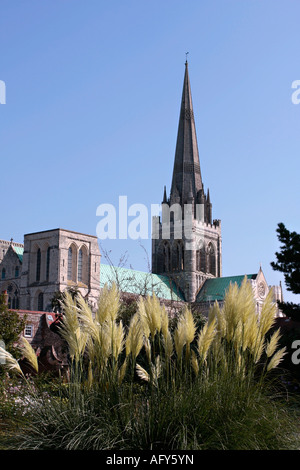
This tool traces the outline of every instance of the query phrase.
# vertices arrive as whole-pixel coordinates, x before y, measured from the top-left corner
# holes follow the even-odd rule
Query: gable
[[[24,262],[23,261],[23,257],[24,247],[22,247],[12,246],[13,251],[16,253],[19,259],[20,263]]]
[[[2,260],[1,265],[1,266],[6,267],[10,267],[10,266],[14,267],[16,264],[22,264],[23,256],[23,248],[15,247],[11,245],[10,245],[5,254]]]

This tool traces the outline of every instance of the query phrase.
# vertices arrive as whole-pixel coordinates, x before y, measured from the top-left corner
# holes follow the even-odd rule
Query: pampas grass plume
[[[37,373],[38,371],[38,362],[36,354],[34,350],[28,341],[25,337],[21,337],[20,340],[20,348],[22,353],[32,367]]]

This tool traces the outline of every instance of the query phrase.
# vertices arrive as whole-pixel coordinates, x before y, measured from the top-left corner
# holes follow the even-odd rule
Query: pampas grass
[[[216,335],[216,327],[217,321],[214,317],[211,321],[206,323],[200,332],[197,339],[197,349],[199,357],[201,362],[205,361],[209,350],[214,339]]]
[[[137,312],[133,316],[127,329],[118,321],[119,293],[114,285],[109,290],[106,286],[101,294],[98,311],[94,315],[82,298],[72,299],[67,293],[64,300],[64,310],[60,333],[68,343],[70,355],[70,377],[68,385],[61,388],[59,398],[44,402],[43,406],[30,411],[30,424],[22,438],[22,448],[35,448],[82,449],[148,449],[225,449],[278,448],[285,445],[293,431],[293,422],[280,407],[278,401],[274,404],[265,385],[268,374],[281,363],[285,350],[278,349],[280,334],[278,330],[266,341],[266,335],[274,324],[274,306],[269,295],[259,317],[256,312],[251,286],[245,279],[240,288],[235,285],[229,287],[222,308],[216,302],[211,309],[206,323],[198,333],[191,310],[187,307],[179,317],[174,334],[170,330],[167,312],[154,295],[139,299]],[[12,369],[18,370],[18,362],[8,355]]]
[[[143,346],[144,341],[143,330],[140,318],[137,313],[131,318],[129,329],[126,340],[126,357],[131,353],[135,360],[141,350]]]
[[[22,376],[24,376],[24,375],[21,369],[18,361],[7,351],[4,348],[0,347],[0,364],[4,366],[6,368],[11,371],[15,371],[17,373]]]
[[[277,351],[276,352],[272,357],[270,361],[267,366],[267,370],[268,372],[273,369],[277,367],[279,365],[283,358],[286,353],[286,347],[283,348]]]
[[[38,372],[38,362],[36,354],[34,350],[30,344],[25,337],[21,337],[20,340],[20,349],[22,353],[34,370],[36,372]]]

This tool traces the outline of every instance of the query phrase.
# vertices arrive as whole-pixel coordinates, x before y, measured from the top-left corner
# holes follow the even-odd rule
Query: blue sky
[[[159,0],[144,1],[60,0],[0,0],[0,79],[6,83],[6,104],[0,107],[1,208],[0,238],[23,242],[23,234],[59,227],[95,235],[98,220],[95,209],[104,202],[118,206],[119,195],[127,195],[129,205],[139,203],[148,206],[162,201],[164,184],[170,190],[184,71],[185,54],[187,50],[202,175],[205,187],[210,189],[214,218],[222,219],[223,255],[223,276],[257,272],[261,263],[269,284],[277,284],[284,276],[271,270],[270,264],[279,245],[276,234],[277,223],[284,222],[288,229],[300,232],[299,188],[300,106],[292,103],[292,82],[300,79],[299,55],[300,33],[300,3],[295,0]],[[116,265],[124,252],[128,253],[128,263],[136,269],[147,270],[144,247],[151,257],[151,240],[107,240],[102,243]],[[285,299],[294,298],[285,292]]]

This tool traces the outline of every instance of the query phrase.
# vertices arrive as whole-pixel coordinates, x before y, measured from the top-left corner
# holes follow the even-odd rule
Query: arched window
[[[177,260],[178,270],[184,270],[184,254],[183,245],[180,241],[177,245]]]
[[[207,256],[208,266],[208,272],[211,274],[215,276],[216,274],[216,266],[215,251],[213,246],[211,242],[208,246]]]
[[[200,254],[200,250],[197,250],[196,253],[196,270],[199,271],[200,271],[200,262],[201,258]]]
[[[1,279],[4,280],[6,276],[6,272],[5,268],[3,268],[1,274]]]
[[[172,258],[171,262],[173,271],[179,271],[183,270],[183,246],[181,241],[178,241],[173,243],[172,248]]]
[[[36,260],[36,280],[37,282],[40,281],[41,267],[41,252],[40,247],[37,251]]]
[[[43,306],[44,302],[43,294],[41,291],[38,296],[38,305],[37,307],[38,311],[43,311],[44,305]]]
[[[15,303],[16,307],[14,308],[19,309],[19,297],[16,291],[15,296]]]
[[[71,246],[68,251],[68,270],[67,274],[68,280],[72,280],[72,272],[73,256],[73,251]]]
[[[170,273],[170,267],[171,269],[170,262],[170,245],[167,243],[165,243],[163,248],[164,262],[164,272],[168,273],[169,271]]]
[[[15,276],[16,278],[19,277],[19,266],[16,266],[15,269]]]
[[[83,250],[81,249],[79,250],[78,259],[78,282],[82,282],[83,263]]]
[[[17,309],[19,308],[19,304],[18,293],[19,292],[15,291],[12,299],[12,309]]]
[[[70,281],[76,282],[77,280],[77,249],[76,245],[73,244],[69,247],[68,252],[68,260],[67,279]]]
[[[46,280],[49,281],[50,265],[50,247],[47,248],[46,259]]]
[[[200,271],[205,273],[206,271],[206,257],[205,248],[204,246],[199,250],[200,264]]]
[[[84,283],[82,284],[88,285],[89,281],[89,260],[88,251],[87,247],[84,245],[80,248],[78,256],[78,281]]]

